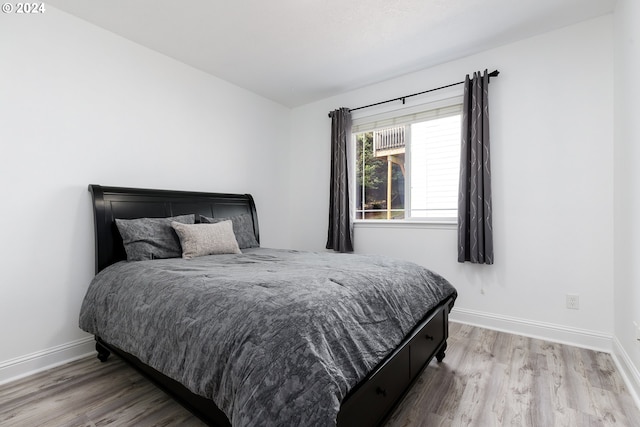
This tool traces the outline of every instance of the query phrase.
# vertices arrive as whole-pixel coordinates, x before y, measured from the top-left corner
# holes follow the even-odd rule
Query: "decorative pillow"
[[[182,253],[178,237],[171,226],[171,222],[194,224],[195,220],[195,215],[191,214],[165,218],[143,218],[126,220],[124,219],[116,219],[115,222],[122,237],[128,261],[137,261],[164,258],[171,258],[180,257]]]
[[[182,257],[186,259],[202,256],[216,254],[237,254],[242,253],[239,248],[233,231],[232,222],[229,220],[211,224],[184,224],[177,222],[172,222],[171,225],[175,230],[180,240],[182,247]]]
[[[243,214],[226,218],[212,218],[200,215],[200,223],[218,223],[222,221],[231,220],[233,225],[233,230],[240,249],[259,247],[261,247],[255,237],[253,226],[253,222],[251,216],[247,214]]]

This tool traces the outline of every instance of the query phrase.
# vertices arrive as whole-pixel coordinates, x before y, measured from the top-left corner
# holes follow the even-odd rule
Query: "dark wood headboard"
[[[257,213],[254,201],[251,195],[245,194],[210,193],[114,187],[107,187],[92,184],[88,187],[92,195],[94,216],[96,259],[95,266],[96,274],[103,269],[116,262],[127,259],[120,234],[115,223],[116,218],[128,219],[148,217],[153,218],[166,217],[187,214],[196,214],[196,222],[200,215],[211,217],[228,217],[245,213],[251,215],[256,239],[259,243],[259,233]]]

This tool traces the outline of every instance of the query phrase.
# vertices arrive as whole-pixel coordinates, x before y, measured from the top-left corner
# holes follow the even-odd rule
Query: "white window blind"
[[[389,113],[373,116],[365,117],[353,120],[352,129],[352,133],[357,133],[391,127],[410,124],[418,122],[453,116],[461,114],[462,106],[459,102],[458,104],[452,105],[421,111],[410,112],[404,115],[400,112],[396,112],[397,116],[394,116],[393,113]]]

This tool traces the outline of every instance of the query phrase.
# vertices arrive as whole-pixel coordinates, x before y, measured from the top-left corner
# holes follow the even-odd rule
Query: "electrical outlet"
[[[640,342],[640,325],[637,323],[639,322],[633,322],[635,330],[635,334],[636,340],[639,344]]]
[[[571,309],[578,310],[579,308],[579,295],[573,294],[566,294],[566,308]]]

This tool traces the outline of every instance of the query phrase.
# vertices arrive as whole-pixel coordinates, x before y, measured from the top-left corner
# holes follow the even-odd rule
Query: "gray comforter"
[[[430,309],[449,296],[455,296],[455,289],[442,277],[416,264],[378,257],[329,253],[313,253],[259,248],[246,250],[240,255],[216,255],[187,260],[173,259],[117,263],[100,272],[91,283],[81,309],[79,327],[136,356],[150,366],[183,384],[195,393],[212,399],[235,426],[334,426],[341,401],[350,389],[355,385],[390,352]]]

